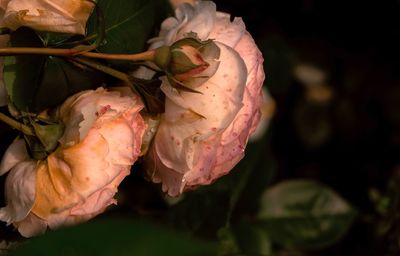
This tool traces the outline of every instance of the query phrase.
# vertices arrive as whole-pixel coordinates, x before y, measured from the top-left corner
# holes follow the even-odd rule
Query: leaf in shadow
[[[154,35],[155,28],[158,27],[162,20],[165,19],[170,12],[170,5],[164,0],[98,0],[97,4],[104,15],[105,25],[105,39],[103,43],[98,49],[99,52],[108,53],[137,53],[143,51],[146,47],[146,43],[149,38]],[[88,21],[87,31],[89,38],[96,38],[98,33],[96,12],[95,11]],[[130,67],[130,64],[126,62],[112,61],[111,63],[120,67]]]
[[[11,100],[18,109],[27,112],[38,112],[46,108],[60,104],[68,97],[80,91],[88,89],[93,89],[100,86],[105,77],[102,73],[89,69],[83,69],[74,65],[59,57],[45,56],[19,55],[21,56],[10,56],[5,58],[4,77],[8,94]],[[11,34],[11,45],[17,47],[42,47],[41,41],[33,30],[26,28],[22,28]]]
[[[30,240],[9,255],[93,255],[100,256],[129,255],[141,256],[142,255],[215,255],[216,247],[215,243],[202,241],[182,233],[177,232],[148,222],[138,221],[134,221],[127,219],[113,219],[109,220],[96,220],[79,226],[62,229],[57,231],[49,232],[43,236]]]
[[[282,182],[266,190],[261,199],[261,208],[258,215],[259,223],[269,235],[273,241],[287,247],[316,248],[324,247],[334,243],[343,237],[353,222],[356,212],[349,204],[333,191],[327,187],[319,183],[309,180],[293,180]]]

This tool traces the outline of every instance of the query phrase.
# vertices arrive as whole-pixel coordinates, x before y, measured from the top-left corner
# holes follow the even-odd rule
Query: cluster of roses
[[[116,202],[114,196],[120,183],[130,172],[131,167],[139,157],[143,158],[146,173],[151,181],[162,184],[162,190],[172,196],[177,196],[186,190],[210,183],[231,170],[242,158],[249,137],[254,131],[260,119],[264,74],[262,64],[263,58],[241,19],[230,20],[230,15],[216,11],[214,2],[205,1],[179,5],[174,16],[163,21],[159,37],[152,39],[152,49],[171,45],[193,32],[201,41],[211,39],[219,49],[216,69],[213,74],[195,85],[196,93],[177,89],[172,85],[173,81],[166,76],[162,77],[161,89],[165,96],[165,112],[156,118],[147,116],[141,99],[127,87],[83,91],[67,99],[56,111],[65,128],[56,149],[44,160],[33,160],[29,154],[25,140],[16,139],[5,153],[0,166],[0,175],[9,172],[6,181],[6,206],[0,209],[0,220],[14,225],[21,234],[28,237],[42,233],[48,228],[54,228],[87,220],[104,211],[106,207]],[[27,10],[22,17],[13,9],[15,0],[2,7],[7,16],[17,13],[21,25],[41,28],[40,20],[29,24],[27,20],[35,20]],[[140,68],[134,75],[141,78],[151,78],[154,72]],[[18,1],[30,3],[26,9],[40,1]],[[212,65],[208,65],[199,72],[206,72]],[[75,22],[85,19],[79,16]]]

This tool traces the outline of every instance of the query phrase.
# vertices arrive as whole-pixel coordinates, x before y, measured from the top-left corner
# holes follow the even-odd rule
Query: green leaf
[[[286,247],[319,248],[332,244],[340,239],[350,227],[355,216],[355,212],[350,205],[332,190],[321,184],[308,180],[294,180],[280,183],[268,189],[263,195],[261,199],[261,208],[258,215],[258,218],[272,240]]]
[[[146,43],[149,38],[154,35],[154,30],[169,13],[168,5],[166,1],[162,0],[98,0],[98,7],[103,11],[105,22],[105,40],[102,45],[97,50],[104,53],[135,53],[143,51],[146,47]],[[88,23],[88,37],[95,39],[97,36],[96,13],[93,13]]]
[[[66,255],[70,256],[77,255],[94,255],[98,256],[133,255],[137,256],[146,255],[215,255],[216,247],[215,243],[206,242],[195,239],[187,235],[164,228],[151,223],[127,220],[116,219],[112,220],[98,220],[78,226],[48,233],[41,237],[29,240],[19,247],[9,255]]]
[[[85,89],[92,89],[100,86],[104,78],[103,74],[90,69],[85,69],[75,66],[64,59],[50,56],[36,56],[22,55],[20,56],[10,56],[5,58],[4,77],[8,94],[11,100],[18,109],[27,112],[38,112],[46,108],[60,104],[69,96]],[[19,47],[27,46],[32,47],[42,47],[41,41],[33,30],[22,28],[11,34],[11,42],[12,46]]]
[[[40,124],[36,122],[32,121],[31,123],[35,131],[35,134],[42,144],[44,148],[47,152],[52,152],[57,147],[58,143],[58,141],[62,136],[64,132],[64,126],[62,123],[46,124]]]

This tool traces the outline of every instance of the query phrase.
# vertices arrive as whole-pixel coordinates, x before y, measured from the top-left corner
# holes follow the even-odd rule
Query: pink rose
[[[147,173],[153,182],[161,182],[163,190],[171,196],[177,196],[185,190],[210,183],[219,177],[228,173],[244,156],[244,150],[250,134],[255,130],[260,118],[260,106],[262,102],[262,92],[261,88],[264,80],[263,59],[261,54],[250,34],[246,31],[245,26],[241,18],[235,18],[231,23],[229,14],[216,12],[216,6],[212,1],[197,2],[193,5],[186,4],[180,5],[176,11],[176,17],[167,18],[162,24],[160,35],[154,39],[151,48],[172,44],[176,41],[182,39],[190,32],[194,32],[202,40],[213,39],[221,52],[219,59],[220,63],[216,73],[205,82],[195,89],[202,94],[176,90],[172,88],[166,78],[162,78],[162,89],[166,96],[165,113],[161,116],[160,124],[152,145],[146,157],[147,167]]]
[[[45,159],[37,161],[30,158],[27,152],[25,141],[21,139],[17,140],[9,147],[2,160],[0,167],[0,175],[10,171],[6,180],[6,206],[0,209],[0,220],[14,225],[22,235],[28,237],[42,233],[49,227],[53,229],[65,225],[81,222],[91,218],[104,211],[107,206],[116,203],[114,197],[118,186],[125,176],[129,174],[131,167],[140,154],[143,134],[146,126],[139,112],[144,107],[137,96],[118,91],[110,91],[100,88],[95,90],[81,92],[69,98],[58,110],[60,120],[66,125],[63,135],[59,140],[59,147]]]

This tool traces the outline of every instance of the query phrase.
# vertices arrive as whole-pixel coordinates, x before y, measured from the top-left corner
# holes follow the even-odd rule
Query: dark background
[[[274,182],[282,179],[306,177],[319,180],[332,187],[360,211],[361,216],[343,241],[337,245],[323,251],[322,255],[399,255],[399,234],[395,223],[386,235],[376,238],[374,230],[377,223],[368,219],[376,214],[368,192],[373,188],[386,192],[391,197],[397,197],[399,169],[400,149],[400,29],[400,1],[322,1],[306,0],[294,1],[218,0],[217,4],[219,9],[242,17],[263,52],[265,60],[266,86],[277,104],[276,112],[271,127],[271,142],[272,154],[276,161],[276,175]],[[310,64],[323,70],[328,76],[326,84],[331,90],[333,97],[325,102],[314,102],[305,96],[307,88],[301,85],[293,75],[293,68],[299,64]],[[394,213],[400,210],[392,205]]]

